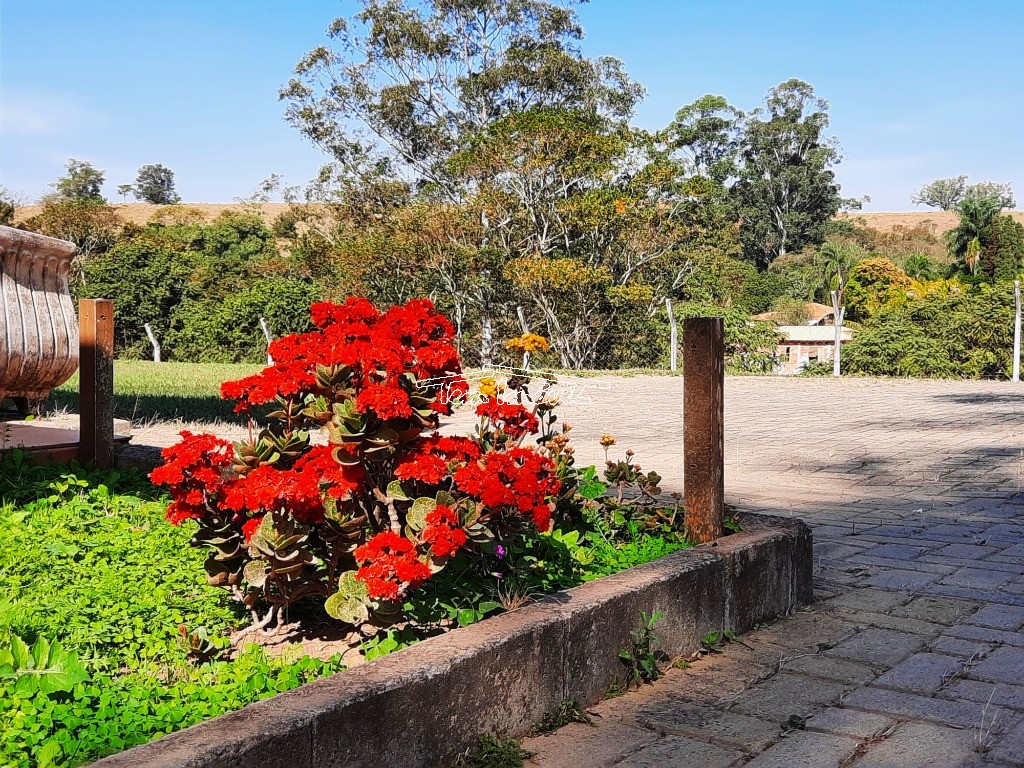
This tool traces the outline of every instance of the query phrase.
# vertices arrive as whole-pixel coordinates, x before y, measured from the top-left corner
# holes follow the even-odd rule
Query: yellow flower
[[[548,351],[550,347],[548,340],[544,337],[537,334],[529,333],[525,333],[518,337],[508,340],[505,344],[506,348],[523,354],[541,351]]]
[[[503,386],[499,385],[493,377],[483,377],[479,383],[479,393],[481,396],[489,399],[495,397],[504,390]]]
[[[611,447],[617,443],[613,435],[605,434],[600,437],[600,445],[605,448]]]

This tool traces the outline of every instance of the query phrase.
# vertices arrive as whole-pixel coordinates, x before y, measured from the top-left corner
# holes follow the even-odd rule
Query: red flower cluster
[[[335,498],[346,498],[358,487],[363,475],[363,469],[359,465],[345,466],[335,461],[330,446],[316,446],[298,460],[292,469],[280,469],[271,465],[258,466],[226,487],[222,504],[225,508],[238,512],[270,512],[286,510],[303,524],[315,524],[324,520],[323,492]]]
[[[384,531],[376,535],[365,544],[355,549],[354,554],[356,560],[364,564],[357,571],[356,578],[366,584],[370,597],[392,601],[400,599],[410,590],[418,587],[431,576],[430,568],[420,560],[414,542],[391,531]]]
[[[223,382],[220,388],[221,397],[225,399],[233,399],[238,401],[234,409],[236,413],[248,413],[252,406],[272,402],[279,396],[286,398],[302,394],[310,390],[315,381],[312,373],[306,366],[294,363],[277,363],[252,376],[235,381]]]
[[[441,413],[449,413],[453,392],[464,395],[469,389],[462,377],[458,354],[452,343],[454,328],[446,318],[437,312],[429,300],[415,300],[381,313],[365,298],[350,298],[345,304],[317,303],[311,307],[311,316],[319,331],[288,336],[272,342],[268,350],[275,362],[258,374],[221,385],[221,397],[237,400],[235,412],[248,413],[252,406],[270,402],[277,398],[302,397],[314,391],[316,366],[344,365],[352,369],[351,385],[357,391],[357,405],[361,412],[374,412],[381,420],[411,416],[408,394],[399,381],[403,374],[412,373],[418,381],[437,379],[431,386],[437,396],[430,407]]]
[[[319,303],[310,308],[315,330],[282,338],[269,345],[275,363],[256,375],[221,385],[222,396],[237,400],[236,411],[246,414],[255,406],[282,400],[288,404],[272,417],[280,423],[269,426],[285,445],[272,462],[251,468],[234,457],[231,444],[211,436],[182,433],[182,443],[164,451],[165,464],[151,473],[152,482],[170,487],[169,521],[201,519],[208,531],[197,539],[219,558],[217,532],[226,525],[251,543],[267,513],[312,527],[302,546],[309,554],[295,594],[330,593],[336,572],[325,563],[348,568],[351,541],[364,542],[355,548],[356,574],[373,600],[399,601],[431,578],[432,571],[470,544],[459,507],[475,499],[478,522],[502,537],[502,526],[527,518],[541,531],[550,528],[552,502],[561,489],[554,461],[539,450],[514,446],[521,438],[540,431],[538,417],[522,404],[488,401],[476,408],[484,427],[474,439],[426,433],[439,419],[421,418],[427,406],[437,413],[450,413],[452,404],[469,391],[453,341],[454,328],[427,300],[419,300],[381,312],[366,299],[352,298],[343,304]],[[408,538],[385,527],[408,525],[406,505],[393,506],[389,486],[401,480],[409,496],[432,497],[442,489],[455,499],[435,506],[425,517],[422,530]],[[275,600],[273,576],[265,586],[246,585],[245,601]],[[325,426],[335,444],[311,447],[300,433]],[[251,548],[232,563],[244,584],[245,560],[268,557]],[[340,537],[324,518],[335,503],[346,535]],[[272,453],[265,444],[241,451],[245,458]]]
[[[372,411],[381,419],[403,418],[412,414],[408,393],[399,386],[385,386],[377,384],[370,384],[362,390],[357,399],[357,407],[360,412]]]
[[[365,478],[364,470],[360,465],[340,464],[334,456],[334,449],[328,445],[319,445],[311,448],[296,461],[294,469],[310,479],[317,482],[320,489],[331,497],[337,499],[347,499],[360,488]]]
[[[475,498],[486,508],[493,511],[507,511],[531,517],[538,530],[545,531],[550,527],[551,509],[547,499],[560,493],[561,485],[556,475],[556,469],[551,459],[535,450],[517,447],[505,452],[493,451],[483,455],[479,461],[468,464],[455,473],[455,481],[459,489]]]
[[[395,468],[395,477],[401,480],[417,480],[430,485],[437,485],[459,467],[478,458],[481,452],[477,443],[468,438],[444,436],[436,434],[420,440],[412,451],[406,454]]]
[[[462,528],[458,513],[447,506],[438,504],[425,518],[426,525],[422,537],[423,541],[430,546],[433,553],[436,557],[445,557],[455,554],[467,541],[466,533]]]
[[[513,439],[517,439],[526,434],[536,434],[539,430],[539,422],[536,416],[528,409],[520,404],[503,402],[499,400],[488,400],[481,403],[476,410],[476,414],[489,420],[495,429],[504,433]]]
[[[222,489],[224,471],[232,464],[232,444],[211,435],[196,435],[188,431],[181,431],[182,440],[179,444],[163,449],[162,454],[165,463],[151,472],[150,479],[154,484],[168,486],[172,501],[166,512],[166,519],[175,526],[187,519],[199,519],[207,514],[206,502]]]

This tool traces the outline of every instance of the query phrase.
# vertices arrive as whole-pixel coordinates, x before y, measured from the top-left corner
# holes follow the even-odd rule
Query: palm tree
[[[990,197],[967,197],[956,209],[961,218],[958,226],[946,234],[946,240],[950,255],[958,260],[962,260],[972,275],[975,271],[986,234],[993,221],[999,216],[1001,209],[1000,200]]]
[[[938,264],[924,253],[915,253],[907,257],[903,263],[903,268],[907,275],[913,279],[919,281],[932,280],[939,276]]]
[[[845,315],[844,296],[850,271],[858,259],[854,247],[844,243],[826,241],[820,248],[816,260],[821,267],[824,285],[830,296],[834,314],[835,342],[833,365],[833,376],[840,376],[840,352],[843,321]]]

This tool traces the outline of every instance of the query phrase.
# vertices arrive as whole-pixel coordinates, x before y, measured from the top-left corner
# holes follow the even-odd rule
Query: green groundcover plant
[[[162,519],[167,500],[139,474],[31,465],[24,454],[9,451],[0,462],[0,534],[4,541],[0,563],[0,766],[79,765],[343,669],[339,657],[324,661],[295,654],[273,659],[259,646],[243,648],[236,659],[227,658],[228,631],[241,621],[229,604],[194,576],[202,564],[184,531],[167,526]],[[202,661],[196,651],[204,638],[219,651]]]

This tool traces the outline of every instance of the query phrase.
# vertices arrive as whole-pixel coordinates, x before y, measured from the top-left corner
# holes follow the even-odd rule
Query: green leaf
[[[57,758],[61,756],[63,750],[60,744],[55,741],[48,741],[35,753],[37,768],[47,768],[54,765]]]
[[[21,638],[16,635],[11,635],[10,649],[13,665],[15,670],[21,670],[28,669],[30,664],[30,658],[29,647]]]
[[[267,573],[266,564],[260,560],[254,560],[247,563],[243,569],[243,575],[245,580],[252,586],[258,589],[263,587],[266,581]]]
[[[368,618],[369,595],[366,585],[357,579],[355,571],[346,571],[339,577],[339,590],[325,601],[324,607],[328,614],[335,618],[351,624],[359,624]]]
[[[401,501],[406,501],[410,499],[405,493],[399,480],[395,480],[387,485],[387,494],[390,498]]]
[[[421,497],[416,499],[406,516],[406,523],[413,531],[422,531],[426,524],[426,517],[437,507],[437,502],[433,499]]]
[[[361,623],[368,617],[367,605],[363,602],[344,595],[339,592],[330,596],[325,600],[324,609],[331,617],[353,625]]]
[[[79,683],[87,681],[89,677],[72,652],[65,651],[58,642],[51,643],[41,635],[30,649],[18,635],[11,635],[9,661],[0,665],[0,677],[16,677],[15,691],[19,693],[31,694],[37,691],[46,694],[62,691],[70,691]]]

